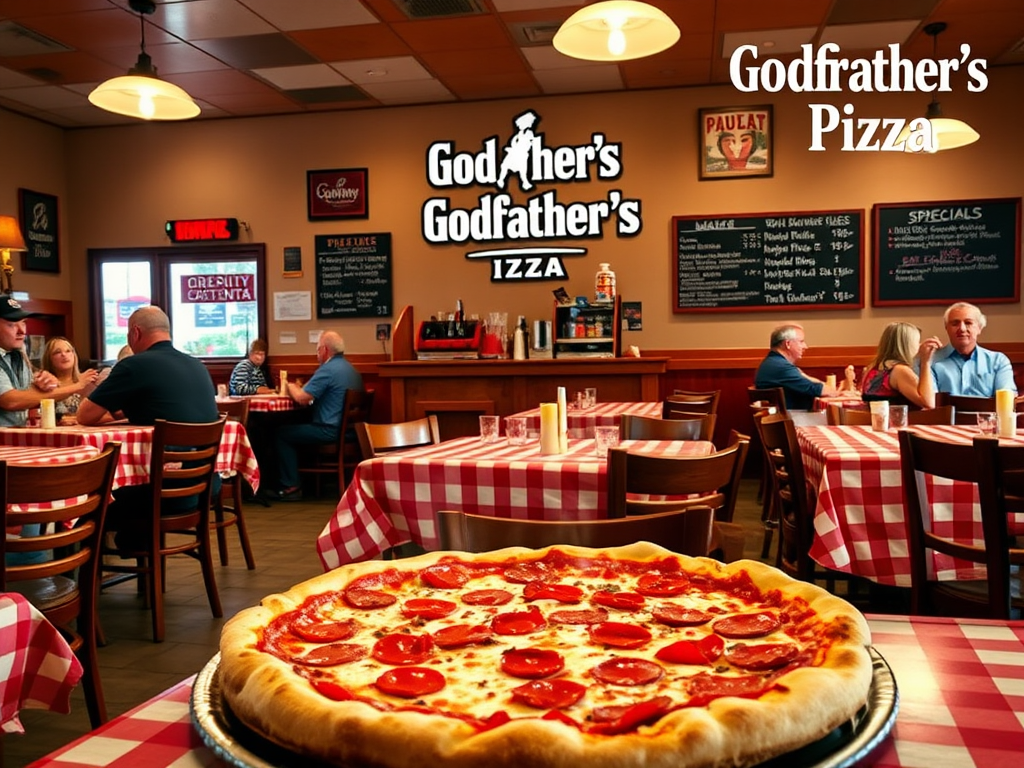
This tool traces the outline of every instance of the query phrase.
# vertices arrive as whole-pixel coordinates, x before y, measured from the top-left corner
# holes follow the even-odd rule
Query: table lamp
[[[2,273],[0,283],[0,290],[8,295],[13,294],[13,286],[12,281],[14,268],[10,261],[11,251],[26,251],[27,247],[15,217],[9,216],[0,216],[0,254]]]

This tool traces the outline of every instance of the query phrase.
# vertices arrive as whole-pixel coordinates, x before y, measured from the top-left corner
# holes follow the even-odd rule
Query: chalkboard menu
[[[726,311],[863,308],[862,281],[864,214],[859,210],[846,210],[791,213],[672,217],[675,298],[673,311],[677,313]]]
[[[1020,298],[1021,198],[947,201],[875,205],[873,210],[875,259],[873,305],[944,304],[962,300],[978,303],[1017,302]]]
[[[350,235],[319,235],[315,237],[317,312],[317,319],[330,318],[384,317],[391,315],[393,303],[391,233],[371,233]]]

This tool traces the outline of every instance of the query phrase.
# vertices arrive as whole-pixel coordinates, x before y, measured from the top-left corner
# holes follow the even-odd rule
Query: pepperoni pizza
[[[727,564],[680,556],[645,542],[608,551],[561,546],[538,551],[515,548],[485,554],[433,553],[400,561],[376,561],[345,566],[266,599],[229,620],[221,637],[220,686],[227,704],[242,721],[262,735],[305,756],[332,763],[410,768],[423,766],[509,768],[749,766],[814,741],[852,717],[867,699],[872,673],[868,654],[869,630],[861,614],[837,597],[753,560]]]

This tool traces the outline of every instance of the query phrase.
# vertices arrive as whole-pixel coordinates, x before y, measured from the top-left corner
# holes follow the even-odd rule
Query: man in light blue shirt
[[[944,325],[951,343],[934,353],[931,362],[935,391],[966,396],[993,397],[998,389],[1006,389],[1017,392],[1011,363],[1005,354],[986,349],[977,345],[977,340],[986,325],[986,318],[977,306],[964,302],[956,302],[944,312]]]

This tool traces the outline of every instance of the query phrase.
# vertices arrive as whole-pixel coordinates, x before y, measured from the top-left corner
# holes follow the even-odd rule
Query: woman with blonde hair
[[[931,337],[922,342],[920,328],[906,322],[893,322],[886,326],[879,341],[875,357],[871,364],[865,368],[862,386],[862,397],[866,402],[886,400],[892,404],[904,404],[918,408],[935,408],[934,387],[929,362],[934,352],[943,345],[937,337]],[[920,376],[915,370],[915,357],[919,358]]]
[[[74,347],[66,337],[57,336],[49,339],[44,349],[41,360],[41,368],[57,377],[59,389],[63,391],[70,387],[70,393],[61,398],[55,398],[55,413],[59,421],[73,422],[83,395],[88,396],[99,382],[101,378],[100,373],[92,368],[82,373],[79,369],[79,359]]]

